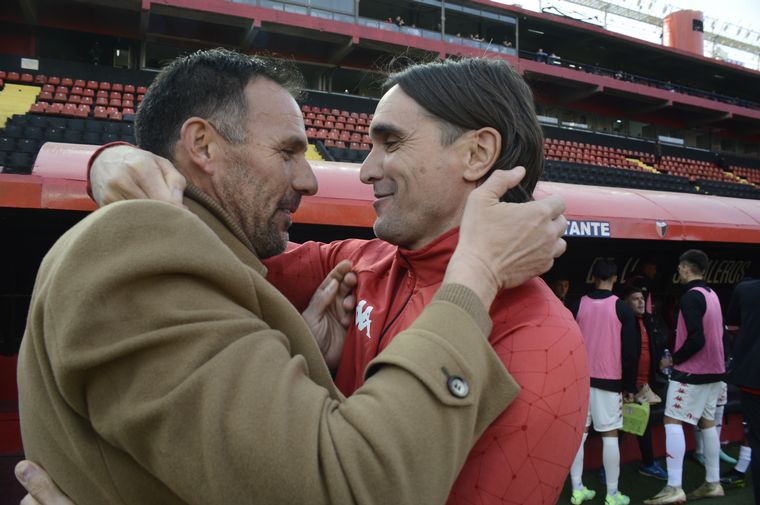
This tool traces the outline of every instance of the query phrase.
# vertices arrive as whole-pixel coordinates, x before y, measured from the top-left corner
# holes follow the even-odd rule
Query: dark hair
[[[521,76],[504,60],[481,58],[467,58],[459,60],[451,60],[416,65],[390,75],[382,87],[386,90],[397,84],[410,97],[442,124],[442,145],[451,145],[464,131],[492,127],[500,133],[502,139],[501,152],[488,175],[495,169],[509,169],[522,164],[526,169],[526,174],[519,186],[511,189],[502,197],[503,201],[522,202],[532,199],[531,195],[544,169],[543,134],[535,113],[532,92]]]
[[[636,293],[644,293],[643,289],[639,287],[633,286],[629,286],[623,291],[622,296],[623,300],[627,301],[629,297]]]
[[[617,265],[613,261],[606,259],[599,259],[594,265],[592,270],[592,274],[595,279],[602,281],[606,281],[610,279],[617,274]]]
[[[277,83],[297,98],[303,85],[303,77],[290,63],[252,56],[219,48],[195,52],[187,56],[179,57],[160,72],[148,90],[137,112],[135,127],[135,133],[138,145],[143,149],[173,160],[173,150],[183,124],[190,117],[197,116],[210,121],[221,136],[230,143],[238,144],[244,141],[247,134],[246,121],[248,110],[244,90],[251,80],[262,76]]]
[[[683,253],[679,258],[679,262],[683,262],[688,265],[694,274],[701,275],[705,272],[709,261],[707,254],[700,250],[696,249],[691,249]]]

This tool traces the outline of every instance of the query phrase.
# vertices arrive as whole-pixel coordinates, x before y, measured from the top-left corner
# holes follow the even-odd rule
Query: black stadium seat
[[[17,138],[22,138],[22,127],[15,125],[11,124],[7,124],[4,129],[3,135],[6,137]]]
[[[63,135],[65,130],[60,128],[48,128],[45,132],[45,140],[52,142],[63,142]]]
[[[41,128],[33,126],[28,126],[23,129],[23,137],[28,139],[32,139],[39,140],[43,139],[43,132]]]
[[[83,143],[83,132],[80,130],[72,129],[68,129],[63,130],[63,142],[70,143]]]
[[[4,172],[11,173],[27,174],[31,173],[33,162],[33,157],[30,153],[22,152],[13,152],[7,157]]]
[[[15,150],[16,144],[16,140],[17,139],[3,136],[0,136],[0,151],[5,152],[10,152]]]
[[[120,135],[116,133],[109,132],[105,132],[102,136],[102,143],[104,144],[114,142],[121,140]]]
[[[25,153],[36,153],[39,149],[40,145],[40,141],[36,139],[19,139],[17,142],[17,151]]]
[[[101,140],[101,133],[93,131],[85,131],[83,134],[82,139],[85,144],[97,145],[101,145],[102,141]]]

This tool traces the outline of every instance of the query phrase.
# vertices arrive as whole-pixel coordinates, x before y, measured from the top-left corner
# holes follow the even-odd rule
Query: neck
[[[613,287],[614,283],[613,282],[605,281],[597,281],[596,285],[596,289],[601,290],[607,290],[611,291]]]

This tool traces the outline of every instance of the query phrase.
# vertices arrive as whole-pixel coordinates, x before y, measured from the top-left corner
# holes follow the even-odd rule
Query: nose
[[[295,172],[292,185],[294,190],[302,195],[309,196],[316,194],[318,187],[318,182],[311,166],[307,160],[303,159],[299,164]]]
[[[375,181],[382,179],[383,175],[382,167],[381,163],[382,155],[379,150],[378,143],[375,143],[371,149],[369,154],[362,164],[360,170],[360,179],[363,184],[371,184]]]

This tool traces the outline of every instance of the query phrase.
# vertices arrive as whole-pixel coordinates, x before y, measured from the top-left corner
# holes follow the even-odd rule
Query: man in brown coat
[[[348,400],[337,393],[313,336],[299,314],[265,279],[260,259],[283,251],[291,216],[302,195],[316,192],[316,180],[304,158],[306,139],[301,115],[280,65],[215,49],[180,59],[160,74],[142,104],[137,127],[142,146],[173,161],[189,182],[184,202],[190,212],[168,204],[144,200],[116,203],[94,213],[59,239],[40,267],[19,362],[20,410],[25,451],[49,470],[61,489],[80,505],[91,503],[442,503],[472,444],[515,395],[517,387],[485,339],[491,327],[487,311],[497,291],[547,269],[563,248],[561,206],[555,199],[514,206],[498,202],[498,196],[518,181],[522,171],[498,172],[470,195],[462,220],[461,239],[437,296],[414,323],[368,366],[366,384]],[[510,239],[517,227],[531,230],[522,244]]]

